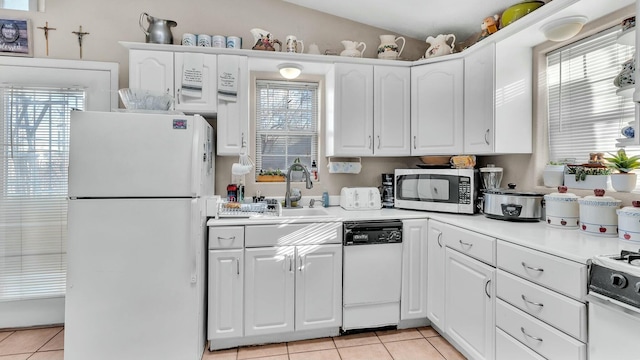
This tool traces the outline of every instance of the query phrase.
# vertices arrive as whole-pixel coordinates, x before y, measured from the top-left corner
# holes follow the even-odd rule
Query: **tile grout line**
[[[60,331],[56,333],[48,340],[35,351],[34,354],[37,352],[40,352],[40,348],[41,349],[54,339],[56,336],[60,334],[60,332],[64,331],[64,326]],[[58,348],[57,350],[59,350]]]

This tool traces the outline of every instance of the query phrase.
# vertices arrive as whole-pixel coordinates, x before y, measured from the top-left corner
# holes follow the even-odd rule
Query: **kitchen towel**
[[[329,173],[337,173],[358,174],[361,172],[362,166],[361,162],[342,161],[334,162],[330,159],[328,165]]]
[[[202,97],[203,79],[203,54],[197,53],[184,53],[181,94],[188,97],[200,98]]]
[[[237,98],[239,75],[239,68],[238,59],[232,56],[218,55],[218,96],[220,100],[235,102]]]

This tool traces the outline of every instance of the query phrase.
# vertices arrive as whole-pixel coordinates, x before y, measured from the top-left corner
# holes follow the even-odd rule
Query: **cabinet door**
[[[216,113],[217,109],[217,56],[212,54],[190,53],[175,53],[175,84],[176,88],[175,97],[175,110],[182,111],[188,113],[197,113],[203,115]],[[201,80],[202,89],[199,91],[183,87],[183,80],[192,78],[199,75],[194,70],[200,70],[200,66],[202,67]]]
[[[465,101],[464,112],[464,134],[465,140],[464,153],[491,153],[494,149],[494,139],[495,135],[494,122],[495,87],[495,45],[491,44],[471,53],[464,58],[464,97]]]
[[[446,320],[445,331],[456,343],[460,345],[472,359],[493,359],[495,351],[495,280],[495,269],[489,266],[449,248],[446,248],[445,261],[445,316]]]
[[[233,250],[209,250],[208,298],[208,332],[207,336],[208,340],[239,337],[243,336],[243,312],[244,258],[242,249]]]
[[[237,69],[237,95],[235,99],[231,99],[218,97],[217,132],[217,150],[216,155],[220,156],[229,155],[238,155],[243,150],[249,153],[248,143],[249,117],[249,73],[248,60],[246,56],[226,55],[218,55],[218,76],[225,72],[225,69]]]
[[[373,155],[373,65],[368,65],[339,63],[335,64],[334,81],[334,107],[332,116],[333,120],[328,127],[327,135],[333,138],[328,144],[334,144],[327,147],[327,156],[368,156]]]
[[[373,153],[377,156],[410,156],[410,67],[374,66],[374,148]]]
[[[423,318],[427,316],[427,219],[419,219],[415,220],[403,220],[403,250],[402,273],[401,310],[400,316],[401,320]]]
[[[284,247],[254,248],[245,250],[246,272],[245,285],[245,336],[261,335],[294,331],[294,277],[295,273],[294,254],[295,247],[286,246]]]
[[[337,327],[341,326],[342,320],[342,244],[333,244],[331,245],[319,245],[297,246],[296,251],[296,270],[295,327],[296,331],[322,328]]]
[[[463,148],[463,121],[464,117],[463,88],[463,59],[458,59],[424,65],[411,68],[411,155],[446,154],[452,154],[461,153]]]
[[[427,275],[427,317],[438,329],[445,330],[445,255],[444,236],[446,229],[443,224],[433,220],[429,220],[427,246],[428,246]]]
[[[137,88],[146,89],[161,93],[174,94],[174,53],[166,51],[130,50],[129,55],[129,88]]]

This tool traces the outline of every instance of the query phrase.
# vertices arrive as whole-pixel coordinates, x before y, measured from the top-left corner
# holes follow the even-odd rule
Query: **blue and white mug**
[[[242,39],[241,37],[233,36],[228,36],[226,42],[226,47],[228,48],[241,49],[242,47]]]

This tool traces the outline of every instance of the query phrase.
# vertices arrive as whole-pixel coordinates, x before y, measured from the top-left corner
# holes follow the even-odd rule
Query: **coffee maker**
[[[382,180],[382,184],[380,188],[382,207],[385,208],[394,208],[394,174],[392,173],[390,174],[381,174]]]

